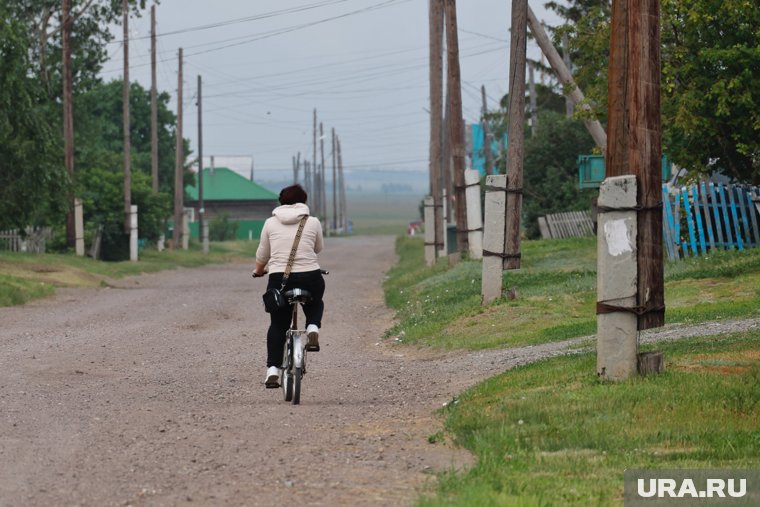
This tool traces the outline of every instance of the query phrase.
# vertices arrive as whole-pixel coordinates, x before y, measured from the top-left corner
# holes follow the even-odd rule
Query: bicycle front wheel
[[[300,404],[300,400],[301,382],[303,374],[303,371],[301,367],[296,367],[293,372],[292,379],[292,403],[295,405]]]
[[[293,389],[294,385],[293,378],[293,372],[285,370],[282,375],[281,385],[283,392],[284,401],[288,402],[292,400],[293,396]]]

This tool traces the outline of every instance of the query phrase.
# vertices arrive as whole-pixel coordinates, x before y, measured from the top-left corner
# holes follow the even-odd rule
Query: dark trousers
[[[305,329],[309,324],[314,324],[320,328],[324,309],[323,297],[325,289],[325,284],[323,276],[320,270],[307,272],[291,273],[284,290],[299,288],[307,290],[312,295],[312,301],[301,306],[306,317],[305,326],[298,328]],[[276,366],[281,368],[283,357],[285,340],[287,331],[290,327],[293,308],[289,305],[269,315],[271,320],[267,335],[267,367]],[[283,273],[270,273],[267,288],[280,288],[282,281]]]

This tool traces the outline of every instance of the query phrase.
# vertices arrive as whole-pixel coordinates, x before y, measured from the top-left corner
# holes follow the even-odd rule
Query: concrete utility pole
[[[659,0],[613,0],[612,15],[608,91],[608,125],[609,133],[606,157],[606,177],[634,174],[637,178],[638,192],[637,246],[638,284],[637,298],[638,330],[664,326],[664,299],[661,182],[660,58],[660,43]]]
[[[128,19],[129,11],[128,0],[123,0],[122,6],[123,12],[123,52],[124,56],[123,97],[123,134],[124,166],[124,229],[125,233],[129,233],[131,229],[131,151],[130,132],[129,81],[129,36]]]
[[[575,104],[579,104],[584,111],[590,111],[591,107],[584,102],[585,97],[575,82],[570,71],[566,66],[540,23],[531,9],[528,6],[528,21],[530,25],[531,31],[547,60],[565,89],[569,89],[569,96]],[[588,119],[584,119],[584,124],[596,143],[602,151],[606,151],[607,147],[607,136],[601,124],[596,120]]]
[[[72,76],[71,63],[71,45],[70,38],[72,29],[71,0],[62,0],[62,17],[61,26],[62,34],[63,86],[63,120],[64,142],[64,160],[66,169],[73,182],[74,175],[74,142]],[[68,247],[74,247],[77,239],[74,195],[70,195],[66,223],[66,242]]]
[[[432,265],[435,261],[437,255],[444,249],[443,182],[442,138],[443,126],[443,36],[444,14],[442,0],[429,0],[429,44],[430,48],[429,63],[430,98],[430,136],[429,159],[429,186],[433,204],[433,231],[431,243],[425,246],[425,257],[427,265]]]
[[[159,188],[158,169],[158,139],[157,116],[157,90],[156,55],[156,27],[155,4],[151,8],[151,164],[152,188],[154,192],[158,192]]]
[[[298,183],[300,167],[300,155],[301,157],[300,150],[297,154],[297,156],[293,156],[293,184],[297,184]]]
[[[512,0],[512,7],[509,86],[509,111],[507,177],[506,245],[503,265],[505,269],[519,269],[521,256],[520,245],[520,228],[522,201],[525,97],[526,42],[527,36],[527,0]]]
[[[448,120],[450,124],[450,142],[454,176],[455,206],[455,212],[457,232],[457,251],[462,252],[468,251],[467,210],[465,192],[466,188],[464,175],[465,167],[464,124],[462,115],[461,80],[459,61],[459,55],[456,10],[456,0],[445,0],[445,24],[447,48],[448,87],[449,91],[450,113]]]
[[[538,128],[537,98],[535,84],[534,73],[534,69],[532,65],[528,65],[529,77],[529,92],[530,102],[531,124],[531,137],[535,136],[537,132]]]
[[[490,126],[487,117],[487,112],[486,90],[484,85],[481,86],[482,104],[482,119],[483,141],[483,146],[485,162],[485,171],[486,175],[494,174],[492,143],[492,136],[490,132]]]
[[[337,228],[337,147],[335,129],[331,128],[332,136],[332,196],[333,204],[332,227],[334,232]]]
[[[178,110],[176,131],[175,178],[174,201],[174,220],[173,241],[172,246],[175,250],[180,247],[180,243],[183,227],[183,196],[184,198],[183,176],[184,164],[182,123],[183,121],[183,50],[179,47],[178,56],[178,79],[177,106]]]
[[[199,200],[199,233],[202,246],[202,250],[204,254],[208,254],[208,243],[207,226],[205,216],[203,170],[203,149],[202,95],[202,77],[198,74],[197,81],[197,96],[198,118],[198,178]]]

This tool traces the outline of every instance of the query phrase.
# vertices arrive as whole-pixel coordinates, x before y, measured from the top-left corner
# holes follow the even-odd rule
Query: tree
[[[55,218],[60,219],[66,207],[65,199],[68,189],[68,177],[63,164],[60,140],[49,124],[45,113],[46,97],[38,81],[29,75],[30,65],[28,54],[28,45],[23,24],[10,17],[5,7],[0,4],[0,19],[6,20],[0,24],[0,229],[50,223]]]
[[[663,49],[663,89],[664,145],[669,156],[680,165],[690,169],[717,167],[733,179],[760,184],[760,29],[760,9],[755,3],[742,0],[662,0],[663,20],[662,27]]]
[[[709,173],[718,168],[736,180],[760,183],[760,67],[760,30],[760,9],[745,0],[661,0],[661,38],[663,151],[676,163],[695,173]],[[606,119],[607,89],[607,66],[609,51],[609,27],[610,13],[608,3],[585,0],[570,0],[567,7],[551,5],[559,13],[567,16],[568,23],[557,30],[569,33],[576,79],[600,120]]]
[[[540,238],[540,233],[536,218],[550,213],[589,209],[594,191],[581,191],[578,187],[577,159],[579,155],[591,153],[595,143],[580,120],[565,118],[564,113],[550,112],[543,112],[538,119],[540,127],[535,136],[527,137],[525,142],[523,215],[526,234],[530,238]]]

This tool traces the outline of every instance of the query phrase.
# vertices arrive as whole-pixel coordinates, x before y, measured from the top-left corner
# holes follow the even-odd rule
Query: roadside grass
[[[590,335],[595,332],[596,270],[596,238],[530,241],[523,241],[522,269],[504,272],[504,287],[517,289],[517,297],[513,300],[502,299],[486,307],[480,306],[481,262],[465,260],[450,268],[443,260],[433,267],[425,267],[422,238],[399,237],[397,241],[398,264],[389,271],[385,285],[386,303],[397,312],[397,323],[386,334],[400,341],[447,349],[463,348],[472,350],[496,347],[529,345]],[[665,262],[666,323],[693,323],[732,318],[760,316],[760,248],[742,251],[717,252],[707,257],[692,258],[679,262]]]
[[[649,377],[637,377],[618,383],[601,381],[595,374],[595,355],[591,353],[556,358],[513,369],[477,385],[441,410],[447,432],[461,445],[477,455],[477,465],[466,471],[441,474],[436,495],[419,499],[419,507],[456,506],[623,505],[623,474],[625,469],[723,468],[743,469],[760,467],[760,329],[726,336],[714,336],[656,344],[666,355],[666,373]]]
[[[78,257],[72,254],[36,254],[0,252],[0,306],[10,306],[24,303],[30,300],[51,295],[55,292],[55,287],[92,287],[108,285],[108,280],[180,267],[196,267],[212,263],[220,263],[235,260],[249,260],[253,268],[253,259],[258,242],[238,241],[236,242],[215,242],[210,244],[208,256],[202,253],[199,245],[193,243],[188,250],[167,250],[162,252],[149,248],[142,251],[138,262],[105,262],[94,260],[88,257]]]

